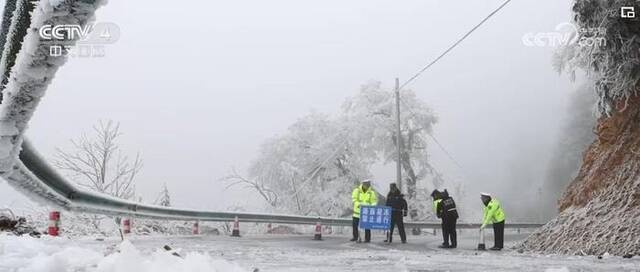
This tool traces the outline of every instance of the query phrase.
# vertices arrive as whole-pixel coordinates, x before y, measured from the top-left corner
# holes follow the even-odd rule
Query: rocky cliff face
[[[522,245],[525,249],[552,253],[600,255],[606,252],[617,255],[640,255],[640,98],[636,96],[625,102],[617,103],[618,111],[609,117],[600,119],[595,129],[597,138],[584,154],[583,163],[578,175],[571,183],[559,202],[560,212],[558,216],[528,238]]]

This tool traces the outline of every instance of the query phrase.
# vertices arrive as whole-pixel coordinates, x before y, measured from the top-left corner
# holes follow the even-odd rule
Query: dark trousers
[[[402,214],[398,214],[400,215],[392,215],[389,234],[388,235],[388,242],[392,242],[393,233],[395,225],[399,226],[398,227],[398,229],[401,239],[401,241],[406,242],[406,235],[403,221],[403,217]]]
[[[353,217],[352,220],[353,238],[358,239],[359,237],[359,227],[358,229],[359,223],[359,218]],[[371,232],[369,229],[365,229],[365,242],[369,242],[371,238]]]
[[[457,234],[456,227],[457,221],[456,217],[451,219],[444,219],[442,224],[443,228],[443,233],[445,244],[448,245],[455,247],[457,246]]]
[[[505,221],[504,221],[497,223],[493,223],[494,237],[494,247],[499,248],[503,248],[504,244],[504,231]]]

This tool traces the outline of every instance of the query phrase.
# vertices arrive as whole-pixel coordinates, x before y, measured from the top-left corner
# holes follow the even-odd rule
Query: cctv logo
[[[635,18],[635,11],[633,6],[631,7],[621,7],[621,18]]]
[[[49,40],[55,39],[58,40],[81,40],[88,36],[88,35],[91,30],[91,26],[87,25],[83,27],[79,25],[54,25],[56,26],[48,25],[44,25],[39,29],[39,34],[42,39]]]

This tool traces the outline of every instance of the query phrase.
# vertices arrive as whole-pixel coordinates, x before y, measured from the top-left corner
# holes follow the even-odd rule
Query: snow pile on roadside
[[[69,240],[58,238],[50,238],[38,239],[6,235],[0,235],[0,271],[35,272],[70,271],[93,271],[97,272],[120,271],[144,272],[183,271],[246,271],[237,265],[223,260],[212,259],[211,255],[194,252],[187,253],[180,257],[174,256],[171,252],[160,250],[147,254],[140,251],[128,241],[122,242],[115,251],[106,255],[93,249],[85,248],[74,245],[68,245]]]

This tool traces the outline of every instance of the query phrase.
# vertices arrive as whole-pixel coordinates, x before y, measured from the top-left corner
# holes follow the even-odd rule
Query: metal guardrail
[[[144,204],[121,199],[103,194],[82,190],[66,180],[41,157],[30,143],[25,140],[19,158],[25,168],[22,170],[32,173],[34,177],[46,187],[52,190],[54,194],[40,194],[39,197],[50,198],[51,195],[57,195],[64,199],[53,202],[65,209],[86,212],[113,215],[152,218],[170,220],[192,220],[225,222],[232,221],[235,217],[244,222],[294,224],[315,224],[319,222],[325,225],[336,225],[351,226],[352,222],[351,218],[336,218],[292,215],[238,212],[223,212],[182,209]],[[410,228],[440,228],[440,222],[406,222],[405,225]],[[517,223],[515,224],[506,224],[505,228],[537,228],[543,224]],[[457,228],[479,228],[481,224],[467,223],[459,223]]]

